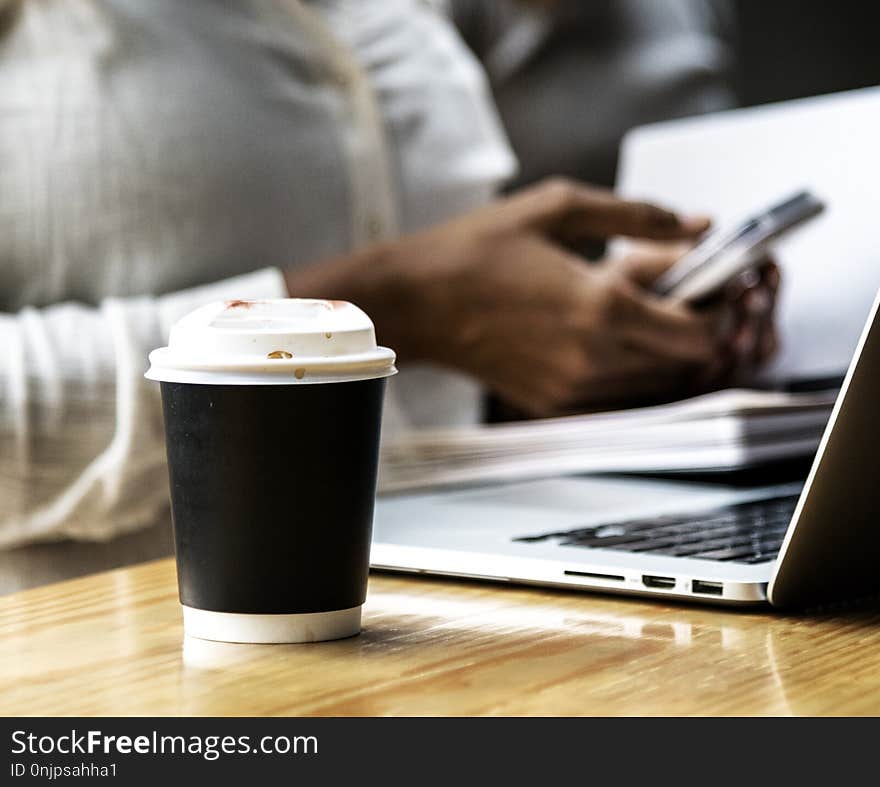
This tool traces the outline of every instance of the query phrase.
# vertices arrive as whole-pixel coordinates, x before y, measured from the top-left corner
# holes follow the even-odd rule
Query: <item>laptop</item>
[[[628,477],[578,476],[378,497],[370,564],[376,569],[591,590],[730,605],[770,604],[776,607],[806,607],[880,593],[880,473],[877,458],[880,447],[880,328],[877,294],[806,480],[741,487],[714,483]]]

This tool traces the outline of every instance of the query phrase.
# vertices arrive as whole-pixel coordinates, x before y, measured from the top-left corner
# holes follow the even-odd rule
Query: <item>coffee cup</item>
[[[393,351],[377,346],[372,322],[362,310],[347,302],[307,299],[216,302],[195,310],[172,326],[168,346],[152,351],[147,378],[160,382],[164,418],[179,590],[186,634],[205,639],[236,642],[303,642],[336,639],[358,634],[366,592],[383,397],[386,378],[396,373]]]

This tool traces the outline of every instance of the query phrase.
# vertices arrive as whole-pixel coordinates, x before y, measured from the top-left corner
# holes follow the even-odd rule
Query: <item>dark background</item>
[[[736,44],[739,56],[739,72],[737,76],[737,89],[742,105],[752,105],[880,84],[880,3],[871,0],[735,0],[738,28]]]

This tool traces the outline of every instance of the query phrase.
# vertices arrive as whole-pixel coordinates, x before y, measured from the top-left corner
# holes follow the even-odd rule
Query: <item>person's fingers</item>
[[[725,305],[698,311],[673,300],[658,298],[642,291],[630,283],[613,288],[613,302],[609,307],[609,315],[620,338],[638,347],[665,357],[695,363],[708,363],[715,359],[729,340],[732,321],[729,308]]]
[[[774,296],[769,287],[762,284],[750,289],[744,293],[740,300],[742,316],[740,328],[734,342],[734,349],[743,367],[752,366],[760,362],[767,346],[763,335],[774,330]]]
[[[781,282],[781,272],[776,262],[771,258],[767,258],[760,270],[763,282],[770,290],[775,297],[779,289]]]
[[[721,297],[731,302],[741,302],[749,291],[761,285],[762,280],[762,276],[759,270],[753,267],[741,272],[730,281],[722,290]]]
[[[513,218],[545,231],[566,243],[575,243],[591,238],[602,239],[619,235],[660,240],[693,238],[709,228],[710,220],[703,216],[685,217],[651,203],[619,199],[612,192],[565,179],[559,178],[546,181],[519,194],[508,202],[508,209]]]
[[[686,317],[695,317],[694,311],[682,303],[677,310],[671,304],[647,297],[642,305],[646,310],[637,327],[628,334],[631,339],[635,338],[645,346],[651,346],[662,352],[661,343],[665,343],[668,352],[676,357],[700,359],[706,351],[714,352],[715,362],[721,373],[733,366],[741,369],[761,363],[776,351],[778,342],[774,322],[774,310],[780,278],[778,267],[769,258],[730,287],[722,299],[710,309],[700,309],[698,313],[714,321],[714,349],[698,334],[688,335],[688,325],[698,327]],[[625,276],[637,284],[647,286],[669,266],[684,248],[680,244],[676,249],[659,247],[644,249],[620,260],[620,267]],[[719,352],[727,344],[732,354],[728,359],[720,359]],[[655,322],[645,322],[653,317]]]
[[[776,355],[779,350],[780,344],[778,333],[775,324],[771,324],[769,328],[762,333],[758,351],[758,363],[763,364],[770,360]]]
[[[760,316],[757,320],[755,348],[753,355],[753,362],[757,365],[762,365],[771,359],[777,353],[779,342],[775,314],[775,294],[769,285],[763,289],[762,293],[769,301],[769,306]]]
[[[656,244],[649,247],[645,247],[631,253],[612,263],[620,266],[626,277],[643,287],[648,287],[667,270],[690,248],[690,244],[684,243],[667,243],[662,245]]]
[[[760,335],[758,358],[758,362],[762,364],[768,362],[779,350],[779,338],[776,319],[779,289],[781,284],[781,270],[771,257],[762,268],[762,279],[769,294],[771,305],[768,313],[765,318]]]
[[[778,343],[775,326],[775,309],[781,273],[772,258],[766,256],[752,268],[739,275],[725,287],[717,303],[726,303],[730,307],[735,326],[730,346],[732,352],[733,378],[748,379],[755,368],[774,354]]]
[[[753,266],[744,271],[737,276],[724,288],[722,296],[730,301],[734,301],[740,298],[747,292],[756,287],[765,287],[774,299],[780,283],[780,275],[779,268],[770,256],[765,256]]]
[[[732,343],[732,348],[737,360],[738,365],[742,367],[747,366],[751,364],[756,353],[759,339],[759,335],[755,321],[747,317],[740,325]]]

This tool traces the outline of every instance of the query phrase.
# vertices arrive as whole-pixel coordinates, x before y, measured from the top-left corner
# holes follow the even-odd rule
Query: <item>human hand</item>
[[[589,264],[572,250],[587,240],[622,235],[664,241],[690,241],[708,227],[707,219],[686,219],[652,205],[620,200],[608,192],[559,179],[548,181],[452,221],[360,252],[286,274],[291,295],[344,298],[358,302],[373,318],[380,341],[396,349],[402,362],[429,361],[470,373],[505,400],[532,415],[548,415],[593,409],[690,391],[696,381],[708,380],[729,368],[731,347],[737,335],[729,303],[702,311],[652,294],[645,286],[674,260],[669,250],[631,255],[625,260]],[[752,345],[747,335],[739,341]]]
[[[770,360],[777,352],[779,343],[775,312],[781,278],[779,269],[772,257],[766,256],[730,283],[715,297],[700,306],[719,312],[723,325],[722,332],[727,338],[725,351],[719,353],[714,361],[695,382],[694,392],[750,382],[758,369]],[[627,266],[635,262],[648,273],[642,283],[649,285],[690,248],[687,244],[669,243],[665,244],[640,244],[617,264]]]
[[[721,310],[698,311],[652,295],[644,286],[673,260],[668,254],[629,257],[625,262],[590,265],[570,250],[587,239],[621,235],[668,240],[693,238],[709,225],[705,219],[684,219],[654,206],[619,200],[607,192],[564,181],[550,181],[450,223],[399,240],[386,249],[385,259],[399,261],[391,266],[403,291],[395,318],[375,317],[379,335],[398,348],[402,359],[429,360],[471,373],[506,401],[533,415],[551,415],[671,394],[685,386],[724,355]]]

